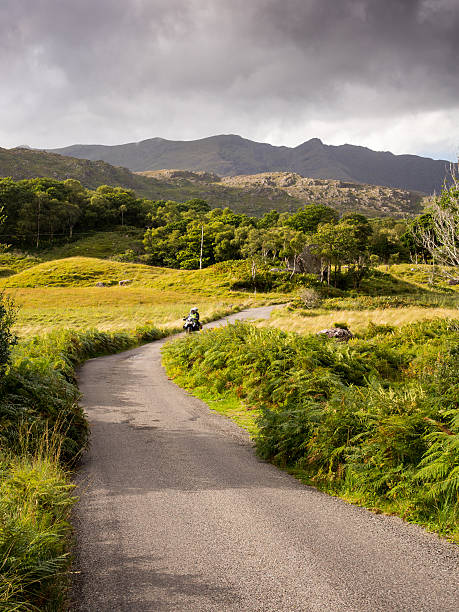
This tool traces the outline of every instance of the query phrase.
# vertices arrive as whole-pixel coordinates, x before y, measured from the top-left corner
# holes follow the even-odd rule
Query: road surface
[[[90,612],[198,611],[407,612],[459,612],[459,548],[396,518],[371,513],[305,486],[273,466],[257,459],[247,433],[168,380],[160,363],[162,340],[121,354],[89,360],[78,374],[84,403],[92,426],[92,443],[78,476],[81,499],[74,517],[77,540],[72,610]],[[266,316],[270,309],[259,309],[253,316]],[[229,318],[251,317],[250,311]]]

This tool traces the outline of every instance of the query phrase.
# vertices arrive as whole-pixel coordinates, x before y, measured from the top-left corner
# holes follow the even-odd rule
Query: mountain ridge
[[[427,194],[440,190],[448,174],[449,160],[439,160],[408,154],[396,155],[388,151],[374,151],[368,148],[349,144],[339,145],[326,145],[318,138],[313,138],[295,147],[278,146],[253,141],[234,134],[226,134],[188,141],[175,141],[158,137],[120,145],[74,145],[47,151],[94,161],[101,160],[114,165],[124,166],[135,172],[175,169],[212,172],[222,176],[250,175],[266,172],[294,172],[304,177],[313,178],[350,181],[421,192]]]

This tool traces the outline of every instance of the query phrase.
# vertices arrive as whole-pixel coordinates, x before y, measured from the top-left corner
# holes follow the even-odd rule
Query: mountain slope
[[[87,188],[95,188],[102,184],[106,184],[134,189],[140,192],[152,183],[144,177],[135,175],[126,168],[115,167],[103,161],[90,161],[86,159],[73,158],[52,153],[25,148],[5,149],[0,147],[0,176],[11,177],[15,180],[19,180],[40,177],[48,177],[63,180],[70,178],[78,180]]]
[[[58,179],[75,178],[88,188],[94,188],[102,184],[106,184],[134,189],[138,195],[146,198],[184,201],[194,198],[206,199],[212,207],[230,207],[236,211],[258,216],[272,209],[291,213],[306,203],[321,203],[332,206],[341,212],[355,211],[371,216],[405,216],[420,211],[421,194],[385,187],[359,184],[343,181],[305,178],[293,172],[273,172],[260,174],[222,177],[212,173],[177,170],[161,170],[135,174],[125,168],[112,166],[105,162],[80,159],[63,156],[57,154],[25,149],[0,150],[0,176],[10,176],[16,180],[47,176]]]
[[[42,151],[20,148],[7,150],[0,147],[0,177],[11,177],[15,180],[19,180],[40,177],[49,177],[61,180],[72,178],[79,180],[84,186],[91,189],[103,184],[134,189],[139,196],[155,200],[159,199],[181,201],[197,198],[206,199],[212,207],[231,206],[235,211],[256,215],[260,215],[274,207],[281,211],[294,211],[302,205],[302,201],[281,190],[269,190],[260,195],[258,190],[244,190],[237,186],[220,185],[220,177],[213,174],[180,172],[178,177],[173,173],[160,173],[152,177],[133,173],[126,168],[113,166],[105,162],[70,157]]]
[[[395,155],[389,152],[376,152],[364,147],[350,145],[330,146],[315,138],[293,148],[254,142],[235,135],[221,135],[192,141],[176,141],[154,138],[135,143],[111,146],[97,145],[78,145],[52,150],[59,154],[94,160],[101,159],[113,164],[125,166],[135,171],[175,169],[201,170],[226,176],[267,172],[292,171],[305,177],[344,180],[431,193],[440,189],[448,170],[449,162],[411,155]]]

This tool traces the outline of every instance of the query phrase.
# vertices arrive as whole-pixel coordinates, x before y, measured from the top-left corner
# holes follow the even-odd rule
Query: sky
[[[190,140],[218,134],[237,134],[253,140],[294,147],[313,137],[335,145],[347,143],[400,153],[408,153],[456,161],[459,150],[459,0],[0,0],[0,146],[8,148],[25,144],[39,148],[53,148],[77,143],[118,144],[159,137],[175,140]]]

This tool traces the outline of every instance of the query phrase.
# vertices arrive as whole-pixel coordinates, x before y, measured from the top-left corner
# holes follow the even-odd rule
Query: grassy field
[[[280,303],[288,301],[289,296],[277,293],[259,294],[230,290],[236,272],[230,267],[222,265],[195,271],[183,271],[84,257],[73,257],[36,264],[0,281],[0,288],[13,299],[18,308],[18,316],[15,331],[23,337],[63,328],[85,329],[96,328],[102,331],[118,331],[151,324],[168,328],[181,326],[184,315],[188,313],[191,306],[198,306],[203,320],[209,320],[248,306],[274,302]],[[118,282],[125,279],[131,281],[128,286],[119,286]],[[106,286],[96,287],[96,282],[103,282]]]
[[[415,306],[409,307],[366,310],[345,310],[333,311],[325,313],[320,311],[309,311],[308,313],[291,311],[285,308],[275,310],[269,321],[261,321],[257,324],[262,327],[275,327],[284,331],[292,331],[302,334],[314,334],[326,328],[334,327],[336,323],[341,325],[346,324],[352,332],[361,333],[371,324],[376,325],[388,325],[396,327],[419,321],[441,318],[459,318],[459,298],[458,296],[458,306],[454,308],[424,308]]]
[[[7,294],[12,296],[19,308],[15,330],[22,337],[49,332],[55,329],[66,328],[80,329],[95,328],[102,331],[115,331],[131,329],[139,326],[152,324],[167,328],[182,326],[182,319],[189,311],[192,305],[198,306],[203,320],[213,320],[219,313],[223,315],[251,304],[250,300],[235,300],[231,301],[219,299],[202,301],[197,295],[190,293],[164,292],[147,288],[139,289],[114,287],[98,289],[71,288],[25,289],[9,290]]]
[[[17,272],[0,280],[0,289],[13,298],[18,308],[16,332],[22,337],[68,327],[78,329],[96,328],[103,331],[117,331],[152,324],[168,328],[180,326],[182,317],[188,312],[191,305],[198,306],[204,319],[213,319],[220,313],[225,314],[241,308],[269,303],[287,303],[294,299],[295,292],[254,293],[250,291],[237,291],[230,289],[243,273],[244,262],[227,262],[201,270],[176,270],[90,257],[75,256],[38,262],[36,258],[18,255],[10,257],[9,269],[16,268]],[[338,322],[345,323],[357,333],[370,323],[397,326],[419,320],[457,317],[459,303],[459,291],[433,291],[427,284],[430,277],[426,266],[411,267],[406,264],[391,267],[390,273],[380,271],[373,281],[373,297],[363,295],[324,299],[319,307],[313,310],[298,309],[294,310],[283,309],[276,311],[271,320],[259,324],[302,333],[315,333]],[[107,254],[113,237],[106,236],[108,243],[101,247],[101,253]],[[118,286],[120,280],[129,280],[128,286]],[[104,287],[97,287],[96,283],[103,283]],[[62,254],[61,250],[55,250],[55,254]]]
[[[449,318],[456,319],[459,314],[459,286],[449,286],[445,280],[436,280],[432,283],[432,267],[427,265],[398,264],[389,267],[381,265],[374,278],[364,281],[370,286],[358,296],[353,292],[342,297],[328,298],[320,298],[316,307],[308,309],[299,298],[301,291],[293,301],[294,306],[276,310],[269,321],[259,322],[259,326],[276,327],[284,331],[292,331],[302,334],[315,334],[323,329],[346,324],[352,332],[361,333],[370,325],[386,325],[397,327],[420,321]]]

